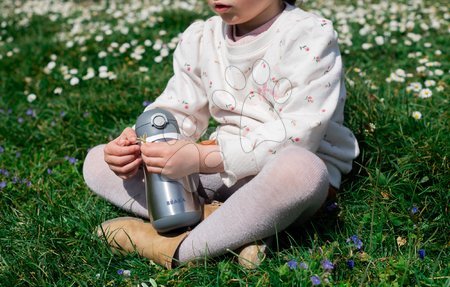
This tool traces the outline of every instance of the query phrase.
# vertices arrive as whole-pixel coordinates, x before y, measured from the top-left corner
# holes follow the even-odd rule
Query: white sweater
[[[357,141],[351,131],[343,126],[343,111],[346,93],[343,78],[343,69],[336,34],[330,21],[292,6],[288,6],[268,29],[245,44],[233,43],[227,36],[227,25],[217,16],[194,23],[184,32],[175,52],[173,62],[174,74],[163,93],[147,109],[159,107],[171,111],[176,117],[183,135],[197,141],[207,128],[211,116],[219,123],[218,129],[209,137],[217,140],[221,150],[224,164],[224,171],[221,175],[225,185],[232,186],[237,180],[258,173],[266,162],[276,155],[277,151],[289,144],[299,145],[317,154],[325,163],[328,168],[331,186],[339,187],[342,174],[351,170],[353,160],[359,153]]]

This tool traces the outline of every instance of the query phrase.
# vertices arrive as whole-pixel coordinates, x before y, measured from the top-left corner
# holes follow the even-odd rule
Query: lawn
[[[332,20],[338,33],[346,71],[347,98],[346,125],[353,130],[360,144],[361,154],[355,161],[353,171],[345,177],[336,202],[329,203],[323,213],[301,227],[280,233],[275,244],[259,268],[248,270],[241,268],[232,253],[197,264],[190,264],[168,271],[137,255],[117,256],[92,232],[102,221],[127,214],[93,195],[84,183],[82,176],[82,161],[91,147],[112,140],[126,127],[132,125],[145,106],[160,94],[171,75],[171,57],[181,32],[192,22],[212,15],[202,1],[148,1],[64,1],[60,0],[26,1],[2,0],[0,7],[0,286],[371,286],[450,286],[449,237],[449,112],[448,93],[450,65],[448,54],[450,10],[447,1],[306,1],[302,7]]]

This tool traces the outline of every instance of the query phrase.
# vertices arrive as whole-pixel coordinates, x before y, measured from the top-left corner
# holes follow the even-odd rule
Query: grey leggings
[[[230,188],[223,184],[219,174],[201,174],[200,179],[205,191],[206,200],[217,200],[225,203],[217,211],[196,226],[180,246],[178,253],[178,259],[182,262],[189,261],[199,257],[220,255],[229,250],[234,250],[248,243],[268,237],[284,229],[294,222],[302,222],[306,220],[318,210],[327,197],[329,185],[328,174],[326,167],[321,159],[314,154],[300,147],[290,146],[284,149],[272,160],[268,162],[256,176],[243,179]],[[84,162],[83,173],[86,183],[93,192],[115,205],[139,217],[148,218],[143,179],[143,175],[141,171],[132,179],[122,180],[111,171],[103,159],[103,151],[104,145],[99,145],[90,150]]]

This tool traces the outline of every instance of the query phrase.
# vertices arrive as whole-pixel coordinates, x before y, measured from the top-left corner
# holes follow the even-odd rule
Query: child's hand
[[[141,148],[142,158],[149,173],[154,173],[161,174],[172,179],[178,179],[191,174],[199,172],[200,160],[200,153],[198,145],[193,142],[185,140],[174,140],[167,142],[162,142],[142,143]]]
[[[123,179],[127,179],[133,177],[138,171],[139,166],[141,165],[142,161],[140,154],[140,147],[136,144],[137,138],[136,134],[134,130],[130,128],[126,128],[121,134],[120,136],[107,144],[104,149],[104,158],[105,162],[109,165],[110,169],[118,176]]]

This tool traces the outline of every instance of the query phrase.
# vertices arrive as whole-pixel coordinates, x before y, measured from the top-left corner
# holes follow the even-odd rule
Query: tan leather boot
[[[142,219],[130,217],[121,217],[106,221],[97,229],[97,236],[105,238],[113,250],[124,254],[136,251],[142,256],[147,258],[171,270],[173,257],[178,247],[188,234],[187,231],[180,234],[159,234],[153,227],[150,222],[146,222]]]
[[[269,248],[273,243],[274,236],[267,238],[263,240],[258,240],[257,242],[253,242],[246,245],[237,250],[238,254],[238,261],[240,265],[247,269],[256,269],[263,262],[265,258]]]
[[[187,236],[189,232],[159,234],[150,223],[138,218],[130,217],[121,217],[103,222],[97,229],[97,235],[101,238],[105,238],[113,250],[125,254],[135,252],[169,269],[173,268],[173,258],[180,244]],[[257,243],[251,243],[246,245],[239,250],[238,261],[240,265],[248,269],[253,269],[258,267],[265,257],[267,245],[261,241]],[[210,204],[205,204],[204,207],[202,220],[206,218],[219,208],[222,203],[214,201]]]
[[[246,245],[239,250],[238,259],[238,263],[243,267],[247,269],[256,269],[262,262],[265,259],[267,246],[265,243],[259,242],[261,243],[253,243]]]
[[[97,229],[97,236],[105,238],[113,250],[124,254],[136,251],[142,256],[147,258],[169,269],[173,268],[173,258],[180,244],[187,236],[189,232],[187,231],[180,233],[170,233],[160,234],[154,229],[151,223],[138,218],[130,217],[121,217],[103,222]],[[203,215],[203,219],[207,217],[221,206],[219,202],[212,202],[214,203],[204,205]]]

